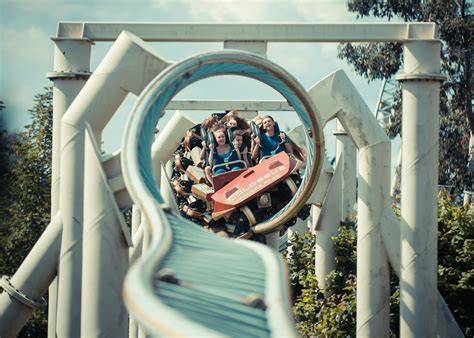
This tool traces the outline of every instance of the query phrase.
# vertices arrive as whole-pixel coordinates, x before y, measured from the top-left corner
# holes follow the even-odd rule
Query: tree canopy
[[[457,0],[439,1],[385,1],[379,2],[369,1],[348,1],[348,10],[357,13],[358,18],[371,16],[390,20],[398,18],[408,22],[435,22],[439,28],[439,36],[442,42],[441,60],[441,72],[447,75],[448,80],[441,84],[440,123],[439,176],[439,183],[445,185],[454,185],[457,191],[472,187],[472,176],[468,170],[469,141],[471,132],[474,136],[474,119],[471,102],[471,55],[473,22],[471,12],[471,4],[465,0]],[[403,61],[402,55],[403,49],[401,43],[379,43],[357,44],[346,43],[339,46],[338,57],[350,63],[358,74],[366,78],[370,81],[378,79],[387,79],[400,71]],[[401,133],[401,91],[397,91],[394,108],[387,131],[389,136],[393,137]]]

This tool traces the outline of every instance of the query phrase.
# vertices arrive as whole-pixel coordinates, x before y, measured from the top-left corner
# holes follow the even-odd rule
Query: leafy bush
[[[330,336],[355,335],[356,304],[355,297],[356,282],[355,277],[355,245],[356,233],[354,224],[350,223],[341,224],[340,233],[336,240],[337,269],[328,276],[327,287],[330,295],[325,297],[317,284],[314,273],[314,266],[315,238],[311,233],[307,232],[302,236],[295,235],[292,239],[292,252],[288,258],[290,274],[290,281],[295,301],[293,310],[297,324],[297,328],[302,336]]]

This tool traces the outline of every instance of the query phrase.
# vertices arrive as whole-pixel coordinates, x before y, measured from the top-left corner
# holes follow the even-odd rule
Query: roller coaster
[[[439,44],[435,25],[429,23],[363,24],[170,24],[61,22],[55,40],[55,70],[47,74],[55,85],[51,223],[15,274],[1,279],[0,312],[0,337],[16,337],[34,308],[45,307],[43,296],[49,288],[48,327],[51,337],[108,336],[297,337],[292,315],[286,267],[278,251],[280,233],[311,211],[310,228],[316,235],[316,275],[321,286],[333,265],[334,252],[331,239],[347,211],[342,206],[351,205],[355,180],[355,154],[358,150],[357,220],[358,224],[357,273],[357,336],[380,337],[389,335],[389,264],[401,278],[401,330],[403,334],[458,337],[463,335],[433,282],[430,271],[436,268],[436,250],[429,244],[436,240],[436,160],[437,127],[429,116],[438,113],[439,73]],[[410,128],[415,122],[407,119],[403,132],[402,221],[398,220],[390,206],[390,141],[344,71],[335,71],[306,89],[286,70],[266,57],[267,42],[336,42],[340,41],[403,42],[405,50],[405,72],[396,78],[404,83],[404,116],[416,116],[427,123]],[[156,126],[181,90],[203,79],[223,75],[242,76],[262,82],[283,96],[284,102],[223,102],[216,110],[257,111],[293,110],[300,119],[305,152],[304,161],[295,160],[287,149],[242,169],[225,168],[220,174],[212,161],[231,146],[213,142],[210,130],[199,129],[177,110],[155,139]],[[164,61],[151,47],[148,41],[223,41],[225,49],[196,55],[177,62]],[[124,132],[121,150],[111,154],[101,154],[101,133],[129,92],[138,95]],[[344,144],[333,169],[324,158],[323,127],[332,119],[338,119],[337,139]],[[90,73],[90,49],[95,40],[115,42],[98,67]],[[250,126],[254,145],[262,146],[265,130]],[[132,209],[131,226],[126,222],[122,211]],[[216,102],[204,102],[208,110],[215,110]]]
[[[254,233],[251,228],[274,215],[287,206],[297,191],[303,178],[299,172],[304,158],[300,154],[300,161],[293,154],[293,147],[291,146],[289,155],[285,151],[284,144],[291,141],[286,134],[280,131],[277,121],[273,130],[275,142],[266,153],[257,154],[260,149],[255,150],[256,144],[254,140],[264,137],[262,126],[238,117],[238,112],[228,112],[221,120],[230,117],[232,122],[238,122],[251,127],[251,135],[245,135],[250,129],[245,131],[236,126],[219,129],[219,119],[215,115],[206,119],[215,121],[217,129],[225,132],[222,143],[228,147],[224,155],[223,163],[209,166],[209,153],[208,144],[216,145],[214,133],[201,125],[197,125],[187,131],[182,143],[175,153],[174,165],[171,177],[171,182],[175,192],[181,215],[213,231],[225,236],[252,239],[265,243],[265,237]],[[304,220],[309,216],[310,205],[306,205],[298,213],[299,219]],[[283,225],[280,234],[296,223],[298,218],[294,217]],[[229,161],[232,153],[236,153],[235,161]],[[256,153],[254,159],[249,153]],[[242,134],[247,136],[244,143]],[[238,138],[241,144],[235,143]],[[204,172],[207,167],[208,175]],[[213,156],[219,156],[216,152]]]

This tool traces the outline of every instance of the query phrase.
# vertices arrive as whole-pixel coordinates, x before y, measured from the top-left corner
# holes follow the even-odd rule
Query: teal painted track
[[[277,252],[259,244],[243,240],[233,240],[219,237],[203,230],[200,226],[173,214],[165,204],[152,175],[151,148],[155,127],[167,104],[179,91],[190,84],[206,77],[228,74],[248,76],[268,84],[285,96],[299,114],[304,125],[313,131],[315,139],[323,132],[315,118],[314,110],[303,89],[292,77],[278,66],[263,58],[253,54],[234,51],[226,51],[199,55],[167,68],[141,94],[127,125],[123,146],[122,166],[125,182],[132,198],[141,211],[145,229],[151,236],[150,246],[139,261],[131,268],[125,280],[124,295],[131,314],[151,335],[164,336],[216,336],[245,337],[296,336],[289,303],[288,282],[285,267]],[[314,169],[313,154],[316,154],[315,162],[322,158],[322,150],[308,140],[310,151],[309,170]],[[260,306],[252,306],[252,299],[260,299]],[[305,186],[311,190],[311,184]]]

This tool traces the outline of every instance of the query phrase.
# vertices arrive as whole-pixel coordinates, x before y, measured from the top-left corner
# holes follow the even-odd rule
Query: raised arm
[[[260,148],[260,139],[258,136],[254,138],[254,145],[252,151],[252,158],[255,162],[259,156]]]

